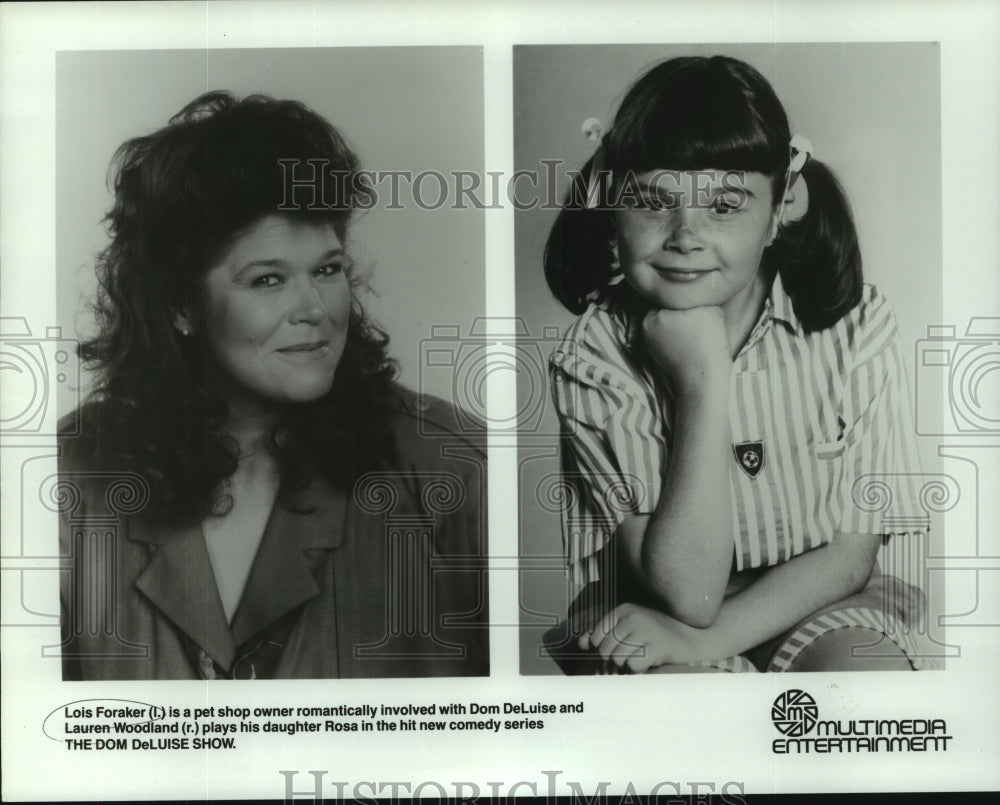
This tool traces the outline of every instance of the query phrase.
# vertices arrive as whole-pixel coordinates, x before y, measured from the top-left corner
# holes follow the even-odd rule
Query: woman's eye
[[[279,276],[275,274],[267,274],[254,278],[251,283],[252,287],[259,288],[265,288],[274,287],[280,284],[281,280]]]

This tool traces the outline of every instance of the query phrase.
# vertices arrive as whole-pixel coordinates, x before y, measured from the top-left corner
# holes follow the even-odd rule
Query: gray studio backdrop
[[[57,220],[58,310],[64,337],[88,334],[93,324],[84,301],[94,292],[93,257],[107,242],[100,220],[113,201],[104,181],[113,152],[124,140],[157,129],[192,99],[209,90],[228,89],[241,96],[255,92],[302,101],[338,127],[355,147],[364,169],[484,173],[484,119],[482,49],[477,47],[384,47],[380,48],[267,49],[63,52],[57,57]],[[450,201],[437,209],[421,209],[401,191],[401,209],[387,209],[388,199],[363,215],[352,232],[353,248],[361,268],[369,273],[376,296],[365,299],[367,308],[391,335],[390,353],[400,362],[402,383],[416,389],[420,381],[421,343],[430,337],[432,324],[459,325],[464,333],[485,308],[484,220],[482,211],[453,209]],[[439,370],[424,379],[424,389],[449,400],[453,397],[449,374]],[[430,206],[437,201],[438,185],[431,180],[421,187]],[[60,414],[77,402],[74,394],[60,394]]]
[[[787,110],[793,132],[811,139],[817,156],[837,171],[854,206],[866,275],[891,300],[899,322],[913,391],[915,342],[926,334],[927,325],[941,324],[941,173],[939,47],[934,43],[526,46],[514,48],[515,168],[547,172],[542,160],[560,160],[560,195],[567,188],[566,171],[579,170],[595,148],[581,132],[581,122],[593,116],[610,126],[614,111],[630,84],[655,62],[675,56],[723,54],[747,61],[768,77]],[[522,436],[519,453],[520,545],[522,556],[522,673],[556,673],[554,664],[538,652],[538,640],[545,626],[564,613],[573,591],[556,565],[562,552],[557,502],[547,492],[557,470],[557,421],[548,398],[539,419],[524,405],[530,433]],[[556,211],[536,209],[516,214],[516,305],[528,331],[538,342],[537,352],[548,354],[554,332],[563,332],[574,319],[549,294],[542,271],[542,252]],[[938,465],[935,441],[920,439],[924,472]],[[542,379],[528,377],[533,392],[548,397]]]

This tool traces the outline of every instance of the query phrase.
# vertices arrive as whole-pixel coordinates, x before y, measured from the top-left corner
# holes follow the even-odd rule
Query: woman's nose
[[[290,315],[291,323],[319,323],[328,313],[328,309],[312,279],[300,283],[296,289],[296,299]]]
[[[697,232],[697,210],[693,209],[690,199],[684,199],[672,212],[667,218],[667,230],[665,234],[663,246],[665,250],[684,254],[703,248]]]

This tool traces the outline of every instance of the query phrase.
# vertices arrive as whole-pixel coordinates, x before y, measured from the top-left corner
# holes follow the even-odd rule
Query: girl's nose
[[[697,233],[697,227],[696,210],[692,208],[690,199],[683,199],[669,217],[663,246],[665,250],[684,254],[698,250],[703,247]]]
[[[297,296],[289,318],[293,323],[319,323],[328,314],[328,309],[313,281],[309,279],[302,282],[296,290]]]

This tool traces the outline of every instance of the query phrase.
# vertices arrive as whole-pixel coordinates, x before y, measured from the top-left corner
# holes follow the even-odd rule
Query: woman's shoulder
[[[401,463],[408,464],[426,462],[439,463],[447,453],[462,452],[486,460],[486,426],[480,417],[464,408],[433,395],[416,392],[399,384],[392,384],[392,402],[389,426],[395,438],[396,451]]]
[[[122,427],[120,414],[111,405],[101,402],[87,402],[62,417],[58,424],[57,444],[59,449],[58,462],[62,499],[66,512],[121,515],[138,513],[150,501],[151,491],[148,479],[133,468],[127,466],[128,462],[113,449],[113,444],[121,444],[117,431]]]
[[[60,451],[59,455],[60,471],[89,469],[100,449],[101,434],[114,425],[114,416],[106,404],[94,401],[84,403],[60,418],[57,428],[57,441]]]

